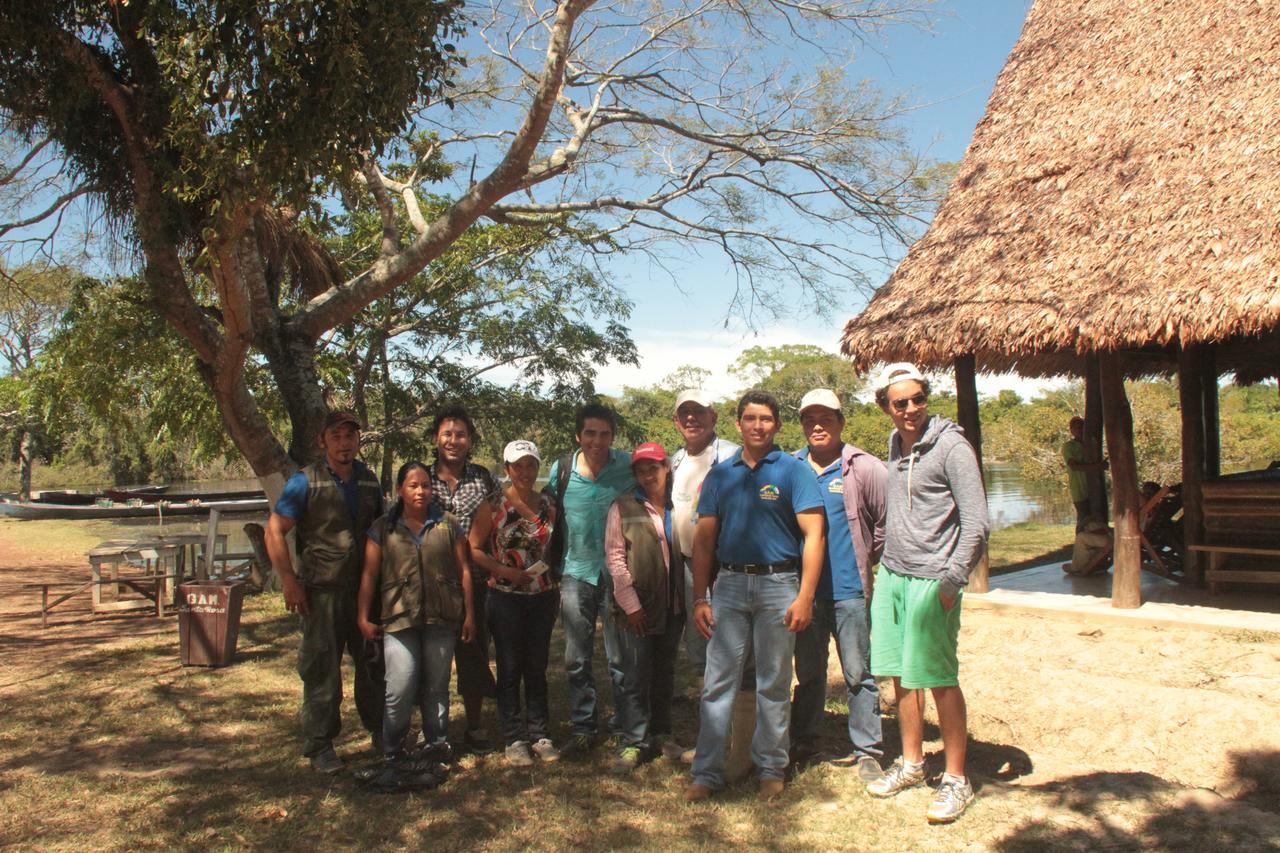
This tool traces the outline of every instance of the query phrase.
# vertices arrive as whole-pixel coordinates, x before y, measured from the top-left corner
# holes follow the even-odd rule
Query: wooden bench
[[[80,582],[50,582],[28,583],[23,584],[24,588],[41,590],[41,602],[40,607],[41,613],[42,629],[47,629],[47,615],[49,611],[90,587],[95,582],[92,580]],[[60,595],[50,603],[49,598],[49,591],[54,588],[63,589],[70,589],[70,591]]]
[[[1243,583],[1280,584],[1280,479],[1227,477],[1206,481],[1203,486],[1205,543],[1191,546],[1191,550],[1209,555],[1205,578],[1211,593],[1216,593],[1222,583],[1232,582]],[[1231,569],[1223,569],[1229,558],[1247,565]]]
[[[1221,545],[1191,545],[1190,550],[1209,554],[1209,564],[1205,575],[1211,594],[1216,594],[1219,583],[1230,582],[1280,584],[1280,549]],[[1277,558],[1277,570],[1234,570],[1222,569],[1227,559],[1231,555],[1268,558]]]
[[[51,610],[87,589],[94,588],[96,592],[103,585],[123,585],[129,587],[143,596],[143,600],[129,603],[130,607],[124,609],[135,609],[140,606],[154,606],[155,616],[164,616],[164,607],[167,600],[166,588],[175,575],[148,575],[105,578],[74,582],[32,582],[23,584],[24,588],[41,590],[40,606],[42,629],[47,629],[47,616]],[[69,589],[50,601],[49,595],[52,589]],[[93,606],[94,612],[100,612],[100,606]]]

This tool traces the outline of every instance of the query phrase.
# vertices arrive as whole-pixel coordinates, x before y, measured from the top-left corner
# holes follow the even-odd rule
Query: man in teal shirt
[[[561,613],[566,646],[565,666],[570,688],[572,739],[565,749],[566,757],[583,754],[594,746],[599,727],[592,667],[596,621],[603,616],[605,648],[616,705],[622,674],[617,633],[607,603],[612,593],[609,573],[605,571],[604,542],[605,521],[609,507],[618,496],[636,489],[628,453],[611,448],[617,421],[615,413],[604,405],[590,404],[579,409],[575,421],[575,437],[580,449],[571,455],[572,466],[562,497],[563,513],[558,523],[565,526],[565,548],[561,586]],[[559,483],[561,460],[555,461],[549,473],[549,483]]]

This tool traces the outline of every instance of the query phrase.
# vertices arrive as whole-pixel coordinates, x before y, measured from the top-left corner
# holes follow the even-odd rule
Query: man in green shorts
[[[872,796],[888,797],[925,782],[923,728],[924,688],[933,692],[945,754],[945,773],[926,814],[929,823],[947,823],[959,818],[975,796],[964,771],[967,730],[965,699],[959,685],[957,648],[963,587],[984,550],[988,527],[985,494],[975,453],[958,425],[942,417],[928,415],[929,383],[912,364],[900,363],[887,366],[876,385],[876,401],[895,423],[890,437],[886,506],[885,544],[871,608],[871,672],[893,678],[902,743],[902,756],[884,775],[866,786]]]

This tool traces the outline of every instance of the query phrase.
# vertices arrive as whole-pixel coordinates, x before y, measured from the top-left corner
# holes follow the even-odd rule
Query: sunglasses
[[[928,398],[925,393],[921,392],[909,398],[904,398],[892,400],[891,404],[894,409],[899,412],[905,412],[910,402],[918,408],[922,408],[927,404]]]

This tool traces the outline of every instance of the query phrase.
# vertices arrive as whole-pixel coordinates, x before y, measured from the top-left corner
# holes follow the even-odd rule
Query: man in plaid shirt
[[[492,528],[493,510],[501,494],[496,479],[488,469],[469,461],[471,449],[477,433],[469,413],[462,406],[442,409],[437,415],[431,429],[436,449],[436,458],[431,467],[434,498],[447,511],[456,516],[473,550],[484,550]],[[489,638],[486,615],[487,575],[477,568],[473,568],[473,597],[475,637],[471,643],[458,642],[455,647],[458,692],[463,700],[466,722],[463,746],[476,754],[490,753],[493,748],[483,730],[482,713],[484,698],[496,696],[496,686],[489,662]]]

